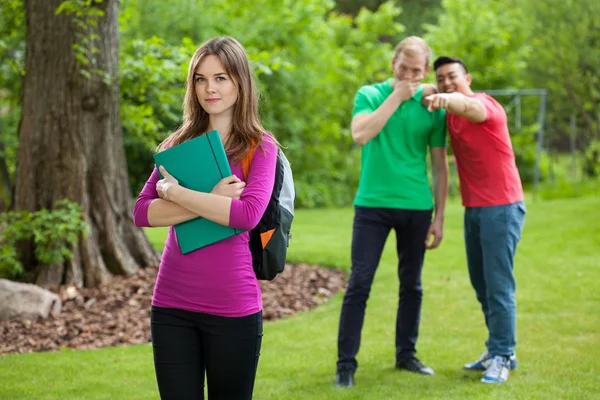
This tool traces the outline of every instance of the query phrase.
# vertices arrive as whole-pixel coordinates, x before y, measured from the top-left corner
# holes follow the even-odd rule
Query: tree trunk
[[[96,6],[105,13],[93,30],[100,38],[87,45],[98,48],[95,67],[106,72],[112,77],[112,83],[107,84],[94,75],[90,80],[81,74],[82,64],[75,59],[73,47],[77,40],[77,27],[71,15],[54,13],[63,0],[26,0],[26,75],[24,79],[22,117],[19,134],[20,142],[17,169],[14,205],[16,209],[34,211],[44,208],[52,208],[56,201],[67,198],[81,204],[85,219],[91,227],[91,233],[76,246],[73,259],[62,265],[43,266],[52,270],[37,274],[37,283],[44,286],[54,286],[62,282],[90,287],[107,281],[111,274],[134,274],[138,268],[157,264],[159,259],[142,230],[133,225],[131,191],[129,187],[119,111],[118,58],[118,0],[105,0]],[[21,259],[27,271],[40,270],[30,248]]]

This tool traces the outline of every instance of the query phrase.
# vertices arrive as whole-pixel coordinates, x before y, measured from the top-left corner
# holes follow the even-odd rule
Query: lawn
[[[593,399],[600,395],[600,197],[574,199],[529,202],[525,230],[516,261],[518,292],[518,347],[519,367],[507,384],[491,387],[478,383],[478,374],[462,372],[461,366],[484,351],[485,330],[482,316],[467,277],[461,230],[462,210],[458,202],[448,205],[445,238],[441,248],[428,253],[424,273],[424,299],[418,357],[436,370],[436,376],[424,377],[394,370],[394,331],[397,296],[396,260],[391,236],[379,268],[368,305],[355,388],[339,389],[334,386],[337,326],[342,297],[341,293],[317,309],[288,319],[266,324],[254,399]],[[158,399],[154,377],[151,346],[144,345],[135,347],[4,356],[0,358],[0,399],[59,399],[63,400],[82,399]],[[289,255],[291,261],[304,261],[348,268],[352,209],[297,211]],[[156,229],[150,232],[151,239],[159,248],[164,240],[164,230]]]

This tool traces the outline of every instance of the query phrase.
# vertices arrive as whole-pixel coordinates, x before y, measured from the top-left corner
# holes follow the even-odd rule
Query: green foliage
[[[0,0],[0,163],[4,163],[6,167],[0,166],[0,170],[4,168],[13,174],[16,166],[17,150],[18,143],[17,136],[18,123],[20,116],[20,100],[22,76],[24,75],[25,53],[24,28],[24,9],[22,0]]]
[[[424,32],[423,25],[427,23],[433,23],[437,18],[441,11],[441,0],[396,0],[395,4],[402,10],[402,14],[395,18],[396,22],[403,24],[406,28],[405,35],[414,35],[421,36]],[[340,12],[355,15],[359,13],[360,9],[365,8],[374,11],[378,9],[386,0],[336,0],[336,10]],[[388,37],[391,42],[396,42],[401,39],[397,34],[393,37]]]
[[[80,237],[87,234],[89,227],[82,217],[82,211],[79,204],[66,200],[57,201],[53,210],[44,209],[34,212],[22,211],[24,210],[0,213],[0,277],[16,277],[25,271],[18,258],[16,247],[17,243],[22,240],[33,240],[36,259],[43,264],[56,264],[72,258],[72,247],[76,245]]]
[[[272,68],[272,73],[258,73],[264,94],[265,125],[287,146],[287,153],[295,173],[298,190],[297,203],[299,207],[311,207],[348,204],[353,197],[357,184],[359,166],[358,153],[352,141],[349,128],[354,95],[361,85],[385,79],[388,75],[392,46],[378,42],[381,36],[400,32],[402,27],[393,21],[400,11],[389,2],[382,5],[376,13],[364,8],[355,18],[331,12],[332,2],[320,0],[286,1],[276,13],[271,1],[263,1],[256,8],[261,10],[257,16],[254,8],[243,10],[238,6],[238,20],[232,26],[237,27],[226,33],[239,38],[249,51],[252,58],[270,66],[286,61],[288,65],[278,69]],[[258,49],[269,49],[269,53]],[[252,26],[250,30],[242,28]]]
[[[79,62],[80,66],[79,72],[86,78],[91,79],[94,77],[100,78],[105,84],[110,84],[112,80],[110,73],[101,69],[97,65],[97,54],[101,51],[96,44],[101,38],[97,30],[99,19],[104,17],[105,13],[97,5],[103,3],[104,0],[64,0],[56,10],[54,14],[59,15],[63,13],[72,16],[72,22],[76,30],[77,42],[73,44],[73,51],[75,59]]]
[[[597,178],[580,181],[576,181],[565,178],[549,183],[544,183],[539,187],[538,192],[540,198],[545,200],[560,199],[575,198],[587,196],[596,196],[600,195],[600,179]]]
[[[158,144],[181,124],[181,105],[183,100],[185,79],[190,56],[196,47],[188,40],[177,46],[166,44],[161,38],[153,37],[145,40],[137,39],[124,44],[121,54],[120,71],[121,93],[120,109],[122,121],[130,182],[133,192],[139,193],[153,165],[153,155]]]
[[[21,83],[18,78],[24,74],[24,22],[24,9],[22,0],[0,0],[0,89],[13,89]],[[6,95],[5,93],[0,99]]]
[[[392,46],[378,41],[381,36],[399,33],[403,28],[394,21],[401,11],[390,2],[385,3],[375,12],[364,9],[355,18],[332,12],[334,2],[326,0],[311,0],[274,2],[270,0],[259,0],[249,3],[228,0],[217,2],[205,1],[202,9],[205,23],[200,32],[188,32],[191,37],[198,37],[202,41],[214,36],[231,35],[244,45],[252,62],[262,94],[263,124],[287,147],[286,153],[291,162],[297,187],[297,205],[301,207],[348,204],[353,197],[357,184],[359,165],[359,154],[352,141],[349,129],[354,94],[361,85],[385,79],[389,74]],[[157,77],[156,92],[151,97],[156,100],[165,87],[176,83],[178,78],[174,74],[178,66],[186,66],[195,47],[188,39],[187,56],[179,58],[164,53],[175,42],[145,43],[156,51],[143,62],[141,53],[129,54],[133,48],[126,44],[124,53],[131,61],[122,60],[123,68],[135,69],[135,78],[122,81],[122,93],[126,101],[133,102],[127,97],[131,91],[148,94],[148,88],[136,90],[135,85],[146,87],[145,76],[137,73],[143,71]],[[156,102],[146,97],[136,103],[134,108],[123,106],[124,122],[131,117],[131,124],[126,128],[128,142],[132,133],[138,137],[134,141],[139,144],[144,136],[154,143],[157,135],[175,127],[157,116],[157,106],[168,110],[158,112],[165,116],[179,108],[183,97],[170,89],[166,98]],[[134,24],[142,18],[133,10],[127,10],[127,20]],[[186,70],[180,69],[179,78],[183,83]],[[133,35],[133,29],[127,28],[123,35]],[[219,12],[223,9],[231,10],[226,15]],[[151,1],[140,10],[150,7]],[[156,26],[161,26],[157,19]]]
[[[265,100],[268,127],[279,136],[287,147],[298,187],[298,206],[307,207],[348,204],[356,189],[359,169],[358,152],[351,139],[349,128],[354,94],[359,87],[367,83],[385,79],[391,54],[391,46],[378,43],[378,37],[386,32],[400,31],[393,21],[397,11],[388,3],[376,14],[363,8],[355,19],[332,12],[325,21],[322,8],[305,17],[307,21],[295,20],[300,14],[292,9],[288,16],[289,20],[284,24],[291,27],[312,24],[303,36],[298,36],[291,32],[284,34],[286,45],[282,44],[277,56],[290,62],[295,67],[283,69],[273,74],[260,76],[264,91],[268,96]],[[269,43],[263,43],[268,34],[261,34],[249,40],[253,47],[268,48]]]
[[[11,99],[6,98],[2,99],[2,95],[0,93],[0,108],[5,110],[4,116],[0,111],[0,163],[5,163],[5,167],[11,177],[15,173],[18,154],[18,129],[21,110],[20,104],[17,104]]]
[[[536,134],[537,130],[537,125],[533,125],[518,131],[513,131],[511,139],[515,155],[515,159],[519,172],[521,180],[524,185],[530,185],[534,182],[536,162],[538,161]],[[546,154],[542,153],[539,161],[540,175],[540,181],[544,180],[548,177],[549,160]]]
[[[448,55],[462,58],[473,77],[473,89],[494,89],[519,88],[525,85],[524,79],[530,48],[530,25],[525,23],[528,19],[522,9],[516,6],[516,1],[481,0],[475,5],[471,0],[443,0],[442,3],[445,13],[439,16],[437,25],[427,24],[425,38],[433,48],[435,56]]]
[[[513,0],[506,1],[482,0],[475,7],[470,0],[442,0],[445,13],[439,16],[437,25],[425,25],[428,33],[424,36],[432,46],[437,56],[443,55],[456,56],[464,60],[473,78],[472,88],[480,90],[532,87],[527,74],[531,61],[532,48],[531,39],[533,28],[530,14],[522,4]],[[528,186],[534,180],[537,151],[536,136],[539,98],[522,98],[522,128],[512,127],[516,115],[507,107],[512,139],[516,160],[523,183]],[[548,176],[548,158],[544,154],[540,161],[541,181]],[[500,97],[496,100],[506,104],[512,97]]]
[[[531,28],[530,40],[532,52],[526,77],[532,86],[548,88],[550,92],[549,96],[551,100],[548,105],[548,125],[557,137],[567,137],[569,133],[569,122],[571,114],[575,114],[583,127],[583,142],[591,141],[598,132],[598,117],[600,113],[600,75],[597,70],[600,63],[600,19],[600,3],[596,0],[549,0],[543,1],[529,0],[521,3],[521,7],[529,17],[528,24]]]
[[[202,41],[202,34],[205,28],[213,25],[216,16],[220,21],[233,10],[226,8],[218,9],[219,0],[172,0],[168,1],[160,0],[120,0],[119,30],[121,39],[124,43],[138,39],[147,39],[157,35],[166,42],[171,44],[180,43],[182,38],[189,37],[195,43]],[[223,10],[227,10],[224,14]]]
[[[402,10],[401,18],[397,20],[406,26],[406,35],[413,35],[422,36],[425,32],[424,26],[428,24],[434,23],[442,12],[441,1],[439,0],[398,0],[397,3]]]
[[[358,13],[362,8],[366,8],[370,10],[375,10],[386,0],[336,0],[336,10],[342,13],[348,13],[354,15],[358,14]]]
[[[600,140],[595,140],[590,144],[586,150],[584,155],[583,166],[583,171],[585,176],[592,178],[600,178]]]

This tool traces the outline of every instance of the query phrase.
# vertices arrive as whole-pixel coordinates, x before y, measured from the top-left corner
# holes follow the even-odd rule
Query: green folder
[[[218,131],[214,130],[208,133],[169,148],[154,155],[154,158],[157,168],[162,165],[170,174],[178,180],[180,185],[191,190],[209,193],[220,180],[232,174],[228,160]],[[236,229],[218,224],[202,217],[194,219],[175,225],[175,231],[181,252],[185,254],[243,232],[243,230]]]

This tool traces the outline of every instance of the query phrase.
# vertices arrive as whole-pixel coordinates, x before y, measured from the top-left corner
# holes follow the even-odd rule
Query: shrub
[[[540,197],[545,200],[569,198],[574,198],[586,196],[599,195],[600,193],[600,180],[596,179],[592,179],[578,182],[565,179],[563,179],[558,181],[550,183],[545,183],[541,185],[538,192]]]
[[[534,183],[535,172],[537,157],[537,145],[534,134],[536,125],[532,125],[515,134],[511,135],[511,139],[515,155],[515,159],[523,185],[528,186]],[[548,177],[549,165],[549,160],[546,154],[542,153],[539,166],[540,170],[540,181],[544,181]]]
[[[600,177],[600,140],[594,140],[588,147],[584,153],[583,168],[584,175],[591,178],[595,178]]]
[[[66,200],[56,202],[55,208],[51,210],[43,209],[35,212],[31,212],[22,210],[0,213],[0,278],[14,278],[20,276],[24,271],[23,266],[19,260],[16,245],[20,240],[34,240],[35,256],[40,263],[47,264],[56,264],[72,258],[72,247],[76,245],[82,234],[86,235],[89,229],[88,225],[82,218],[82,211],[79,204]]]

